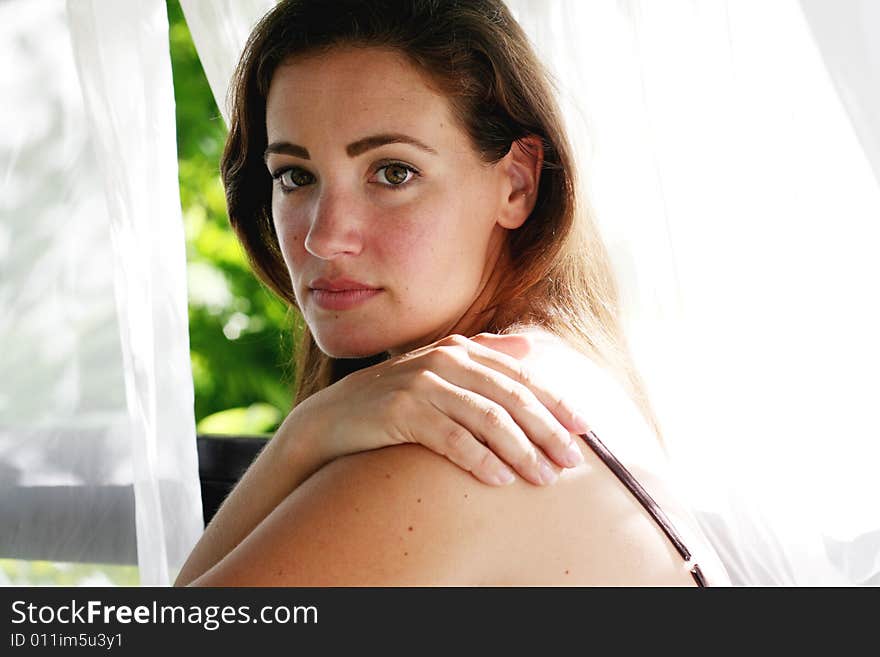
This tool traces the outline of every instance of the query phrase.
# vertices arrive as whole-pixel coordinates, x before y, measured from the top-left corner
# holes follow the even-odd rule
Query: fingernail
[[[544,484],[550,484],[556,481],[557,477],[556,472],[552,469],[548,463],[541,461],[539,464],[540,481]]]
[[[575,443],[570,443],[565,452],[565,459],[569,466],[573,467],[581,464],[585,461],[582,453]]]

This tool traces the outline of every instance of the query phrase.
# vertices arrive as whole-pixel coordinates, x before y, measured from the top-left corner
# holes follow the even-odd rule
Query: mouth
[[[375,288],[352,282],[319,282],[310,285],[309,291],[316,305],[327,310],[347,310],[359,306],[382,293],[382,288]]]

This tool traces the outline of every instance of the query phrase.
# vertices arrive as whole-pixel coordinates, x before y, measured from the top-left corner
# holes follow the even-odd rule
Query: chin
[[[393,341],[387,339],[382,339],[377,336],[347,334],[343,335],[330,335],[312,331],[313,339],[322,352],[333,358],[339,359],[364,358],[388,351],[393,346]]]

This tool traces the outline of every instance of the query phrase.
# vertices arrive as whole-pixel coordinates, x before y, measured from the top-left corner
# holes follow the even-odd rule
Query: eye
[[[398,189],[407,186],[413,179],[419,175],[419,172],[412,167],[399,162],[392,162],[384,165],[377,169],[376,173],[379,178],[380,184],[391,189]]]
[[[271,176],[280,183],[281,188],[285,193],[294,191],[300,187],[305,186],[314,182],[314,176],[305,170],[297,168],[288,168],[276,172]]]

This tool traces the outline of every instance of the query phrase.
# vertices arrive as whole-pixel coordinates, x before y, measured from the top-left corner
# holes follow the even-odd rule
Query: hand
[[[583,462],[582,453],[568,432],[585,433],[589,428],[568,403],[542,383],[519,361],[531,351],[530,336],[481,334],[470,339],[455,334],[433,344],[354,373],[308,398],[294,409],[288,419],[321,442],[325,462],[344,455],[397,444],[418,443],[447,458],[487,484],[502,485],[516,480],[505,462],[530,481],[539,485],[554,482],[559,470],[541,451],[561,467],[573,467]],[[297,429],[291,429],[291,437],[296,440]]]

